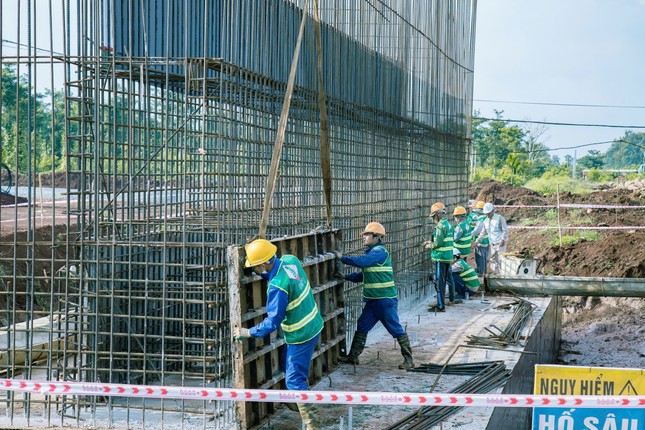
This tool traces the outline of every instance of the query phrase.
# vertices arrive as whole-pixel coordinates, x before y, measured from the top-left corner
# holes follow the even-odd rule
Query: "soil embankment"
[[[645,226],[645,209],[630,209],[625,206],[645,206],[645,182],[636,180],[629,183],[616,183],[613,187],[586,194],[560,193],[560,204],[576,204],[614,206],[614,208],[560,208],[559,215],[562,234],[571,238],[576,234],[576,230],[568,228],[573,226],[598,227],[621,227],[617,229],[596,229],[592,238],[568,239],[563,246],[559,245],[558,229],[511,229],[508,251],[526,253],[539,259],[541,263],[539,269],[540,274],[578,276],[632,278],[645,278],[645,229],[623,228]],[[564,300],[564,308],[561,359],[562,363],[579,365],[645,368],[645,347],[641,339],[645,333],[645,300],[640,298],[569,297]],[[487,180],[471,185],[471,197],[502,205],[529,206],[556,206],[557,197],[546,197],[528,189]],[[499,208],[498,212],[505,216],[510,226],[557,224],[557,208]]]

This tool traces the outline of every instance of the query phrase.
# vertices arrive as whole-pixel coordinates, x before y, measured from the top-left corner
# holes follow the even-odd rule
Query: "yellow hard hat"
[[[466,209],[462,206],[457,206],[454,211],[453,214],[453,216],[466,215],[467,213]]]
[[[377,222],[369,222],[362,233],[363,235],[368,233],[377,234],[383,237],[386,235],[384,226],[381,224]]]
[[[433,217],[437,212],[441,211],[445,212],[445,208],[446,209],[444,204],[440,202],[436,202],[438,203],[435,203],[431,206],[430,217]]]
[[[274,244],[264,239],[258,239],[253,241],[245,246],[246,257],[245,267],[253,267],[264,263],[268,261],[276,254],[277,248]]]
[[[475,208],[479,209],[483,209],[485,204],[485,202],[483,201],[477,201],[475,205]]]

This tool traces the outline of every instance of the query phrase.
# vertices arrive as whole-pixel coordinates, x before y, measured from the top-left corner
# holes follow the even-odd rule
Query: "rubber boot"
[[[411,347],[408,335],[407,334],[396,338],[400,346],[402,355],[405,361],[397,367],[400,369],[405,370],[413,369],[415,366],[413,360]]]
[[[363,352],[367,338],[367,334],[363,334],[358,332],[355,332],[350,351],[345,357],[339,357],[339,363],[347,363],[357,365],[359,364],[358,356]]]
[[[309,430],[319,430],[321,427],[318,408],[315,404],[301,403],[297,403],[301,417],[306,429]]]

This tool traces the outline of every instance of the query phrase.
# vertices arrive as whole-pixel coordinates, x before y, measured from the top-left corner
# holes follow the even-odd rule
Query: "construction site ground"
[[[521,345],[510,347],[506,350],[498,350],[457,347],[467,343],[468,336],[488,336],[487,328],[492,325],[503,328],[513,316],[513,308],[505,306],[516,302],[514,297],[486,294],[483,303],[480,295],[463,303],[448,307],[445,313],[428,312],[427,305],[436,301],[432,298],[400,311],[401,323],[406,327],[410,337],[416,364],[455,364],[502,360],[510,370],[520,357]],[[402,361],[399,346],[380,324],[369,333],[365,351],[359,358],[360,365],[342,365],[327,378],[310,388],[314,390],[322,390],[415,393],[448,392],[466,381],[469,377],[404,371],[396,368]],[[352,428],[365,430],[387,428],[419,410],[419,407],[369,405],[352,407]],[[443,420],[442,429],[481,430],[493,412],[492,408],[465,408]],[[324,430],[348,428],[349,405],[324,405],[319,407]],[[286,408],[261,428],[275,430],[299,430],[301,425],[298,413]],[[540,319],[551,299],[541,297],[528,299],[536,306],[532,319],[534,323]],[[530,324],[524,328],[524,336],[535,327]]]
[[[563,327],[560,363],[573,365],[645,368],[645,345],[642,340],[645,329],[645,300],[637,298],[568,297],[563,302]],[[558,244],[558,230],[511,229],[508,251],[534,256],[540,260],[539,273],[550,275],[645,278],[645,229],[597,230],[598,236],[592,240],[582,239],[574,243]],[[478,298],[449,308],[446,313],[436,315],[427,311],[427,304],[433,302],[433,298],[401,309],[401,319],[410,332],[416,363],[443,363],[454,347],[468,334],[473,330],[482,330],[490,318],[509,318],[510,312],[494,309],[498,304],[511,299],[486,294],[491,303],[482,303]],[[326,390],[428,392],[435,382],[435,375],[401,371],[396,368],[401,360],[400,352],[387,332],[380,325],[369,334],[367,346],[359,366],[342,366],[312,389]],[[599,226],[643,226],[644,209],[560,209],[559,224],[565,227],[574,225]],[[545,197],[528,189],[488,180],[471,185],[471,196],[500,205],[555,205],[557,197]],[[559,203],[568,203],[637,206],[645,206],[645,182],[635,182],[580,195],[560,193]],[[353,429],[381,429],[399,420],[417,408],[367,406],[353,409]],[[554,221],[554,209],[517,207],[498,209],[511,226],[542,225]],[[443,428],[478,429],[491,411],[482,409],[462,411],[444,421]],[[263,427],[279,429],[299,429],[301,425],[298,414],[285,409]],[[324,428],[339,428],[341,416],[346,426],[349,410],[347,406],[323,407]],[[36,242],[43,244],[42,255],[51,255],[51,235],[61,234],[66,227],[51,228],[45,224],[32,233]],[[465,359],[474,361],[502,359],[510,363],[517,354],[507,352],[464,350]],[[445,392],[464,381],[464,377],[443,376],[434,391]],[[27,233],[2,230],[2,243],[14,243],[14,233],[20,236]],[[2,210],[2,218],[15,216],[14,210],[6,206]],[[548,298],[530,298],[543,310]],[[40,271],[58,270],[45,265],[35,269]],[[0,252],[14,252],[10,247],[3,247]],[[573,231],[565,229],[562,234],[571,235]],[[452,361],[463,359],[456,354]]]

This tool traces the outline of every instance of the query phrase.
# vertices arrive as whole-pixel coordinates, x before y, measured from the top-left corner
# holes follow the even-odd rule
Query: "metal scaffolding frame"
[[[257,233],[272,150],[300,20],[308,14],[279,173],[267,233],[270,238],[305,234],[325,226],[325,204],[320,169],[318,88],[312,3],[304,0],[198,0],[21,0],[1,8],[0,152],[15,181],[0,206],[0,373],[15,378],[225,387],[231,385],[232,361],[226,266],[226,247],[245,243]],[[452,206],[466,203],[472,99],[476,0],[437,2],[401,0],[320,0],[324,87],[327,101],[331,150],[333,227],[343,232],[342,252],[361,253],[360,232],[369,220],[384,223],[402,303],[426,298],[432,269],[428,253],[419,245],[432,234],[427,208],[436,200]],[[146,428],[174,428],[183,415],[183,427],[226,428],[235,421],[232,404],[105,397],[55,397],[7,392],[0,403],[0,421],[16,426],[44,425]],[[352,334],[361,308],[361,286],[345,289],[347,333]]]

